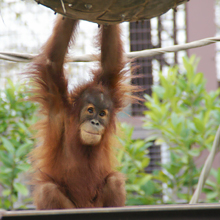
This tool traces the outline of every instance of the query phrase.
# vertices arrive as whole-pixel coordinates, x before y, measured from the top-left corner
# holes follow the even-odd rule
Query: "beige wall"
[[[215,36],[216,32],[215,17],[215,11],[214,7],[215,3],[215,0],[192,0],[187,3],[187,28],[188,42],[204,38],[211,37]],[[217,73],[215,56],[216,56],[216,44],[212,44],[207,46],[188,50],[188,55],[196,54],[200,58],[200,62],[198,67],[198,71],[200,71],[204,73],[207,80],[207,85],[206,87],[208,91],[216,89],[218,85],[217,80]],[[203,165],[208,155],[208,151],[203,151],[201,155],[196,159],[196,163],[199,167]],[[216,168],[220,167],[220,152],[215,157],[213,164],[214,167]]]
[[[215,19],[215,9],[214,11],[215,0],[192,0],[187,3],[187,32],[188,42],[204,38],[211,37],[215,36],[216,32]],[[207,80],[207,90],[212,90],[216,89],[218,84],[217,81],[217,76],[215,58],[216,53],[215,52],[215,44],[207,46],[188,50],[188,55],[196,54],[200,58],[200,62],[198,67],[198,71],[200,71],[204,73]]]

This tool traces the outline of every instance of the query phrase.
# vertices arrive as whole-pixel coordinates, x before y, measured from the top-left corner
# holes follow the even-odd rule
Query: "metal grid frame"
[[[181,5],[176,11],[171,10],[166,14],[152,20],[147,20],[140,22],[134,22],[130,23],[130,51],[136,51],[148,49],[158,48],[180,44],[186,42],[186,14],[185,5]],[[152,85],[158,83],[158,72],[163,70],[170,66],[178,63],[185,52],[179,52],[177,53],[160,55],[152,57],[142,58],[138,59],[133,62],[133,66],[135,66],[135,73],[138,77],[132,80],[132,84],[140,86],[144,90],[140,92],[139,91],[138,96],[143,98],[145,94],[152,95]],[[149,166],[146,168],[146,172],[150,173],[154,170],[161,170],[160,164],[162,160],[161,150],[161,146],[153,144],[149,149],[149,155],[151,159]],[[131,114],[134,118],[137,117],[143,116],[143,113],[146,109],[145,105],[141,103],[134,103],[131,107]],[[185,24],[179,25],[181,18],[182,15],[182,20],[185,19]]]
[[[183,5],[178,7],[177,11],[171,10],[166,14],[152,20],[147,20],[139,22],[130,22],[130,51],[137,51],[146,49],[161,48],[161,47],[175,45],[181,43],[186,42],[186,21],[185,24],[181,26],[179,21],[183,18],[180,17],[181,14],[186,14],[185,5]],[[162,71],[164,67],[173,65],[178,63],[183,52],[177,52],[179,53],[168,54],[151,57],[143,58],[136,59],[133,63],[136,70],[135,74],[139,77],[132,80],[132,84],[141,86],[143,89],[143,91],[138,93],[139,97],[143,97],[145,93],[151,95],[152,91],[151,86],[152,88],[153,83],[158,83],[155,75],[158,74],[158,71]],[[143,111],[147,108],[142,104],[132,104],[131,115],[134,116],[143,116]],[[157,65],[155,65],[155,61],[157,61]],[[184,32],[185,36],[182,36]]]

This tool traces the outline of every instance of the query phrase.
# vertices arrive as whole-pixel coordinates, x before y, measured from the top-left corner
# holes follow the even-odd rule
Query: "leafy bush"
[[[212,169],[211,168],[210,174],[211,174],[207,181],[206,180],[205,187],[203,189],[203,191],[206,195],[206,202],[211,203],[219,203],[220,199],[220,168],[216,169],[218,170]]]
[[[155,178],[153,174],[149,174],[145,172],[145,168],[149,165],[150,159],[148,156],[148,147],[152,145],[151,141],[147,143],[145,140],[133,140],[132,137],[133,132],[133,128],[125,124],[121,124],[124,132],[124,138],[119,138],[120,141],[123,147],[118,153],[117,157],[121,165],[119,169],[121,172],[125,174],[127,179],[126,184],[127,198],[126,205],[134,205],[155,204],[160,203],[161,187],[159,183],[155,181]]]
[[[183,59],[185,71],[179,73],[178,67],[170,68],[166,77],[160,72],[160,85],[153,86],[153,90],[152,97],[145,95],[147,100],[146,105],[149,109],[145,112],[146,118],[144,128],[157,131],[146,140],[132,140],[133,128],[123,124],[122,127],[125,133],[124,138],[118,138],[124,148],[118,151],[118,159],[121,164],[119,170],[126,174],[127,205],[137,205],[165,203],[174,203],[177,201],[189,202],[197,183],[200,172],[195,163],[195,158],[199,156],[204,149],[210,149],[212,145],[217,128],[220,123],[220,102],[218,98],[220,90],[207,93],[205,89],[205,81],[202,73],[195,73],[196,62],[195,57]],[[19,208],[15,204],[21,194],[27,196],[29,191],[26,186],[20,181],[21,175],[28,171],[30,166],[26,157],[34,143],[28,128],[36,119],[33,114],[36,110],[36,106],[26,100],[25,86],[15,85],[9,80],[5,89],[0,91],[0,159],[1,163],[0,170],[0,184],[3,188],[0,200],[0,208],[10,209]],[[155,140],[160,143],[165,143],[169,148],[170,155],[169,162],[162,164],[163,169],[152,174],[146,173],[145,168],[149,165],[150,159],[148,156],[148,147],[152,145],[151,140]],[[207,201],[211,202],[216,201],[220,198],[220,191],[219,187],[220,175],[220,170],[211,172],[216,179],[216,182],[209,180],[204,191],[207,195]],[[160,183],[165,183],[167,187],[163,188]],[[166,197],[166,201],[162,200]]]
[[[197,184],[200,171],[196,166],[195,162],[195,158],[199,156],[204,149],[210,149],[216,133],[218,125],[220,124],[220,103],[218,97],[220,93],[220,90],[214,91],[208,93],[205,88],[205,80],[202,73],[196,73],[196,64],[197,62],[194,56],[189,59],[187,58],[183,58],[183,62],[185,70],[179,74],[178,66],[170,68],[166,77],[160,72],[160,85],[153,86],[153,90],[152,97],[147,95],[145,96],[147,100],[146,105],[148,109],[145,113],[146,117],[144,128],[152,130],[156,130],[155,134],[149,138],[154,138],[161,143],[165,143],[169,146],[170,160],[167,164],[163,164],[163,178],[165,178],[167,183],[167,189],[166,196],[168,196],[168,202],[177,202],[175,201],[189,202]]]
[[[0,90],[0,158],[0,185],[2,189],[0,200],[0,208],[9,209],[14,209],[15,207],[15,202],[17,201],[20,194],[26,196],[29,194],[28,190],[26,186],[20,182],[21,175],[28,171],[30,167],[26,157],[34,143],[31,137],[32,136],[28,128],[35,120],[33,113],[36,109],[35,105],[27,101],[23,100],[27,98],[25,87],[18,84],[14,85],[9,78],[5,89]],[[17,208],[23,208],[21,207],[16,207]]]

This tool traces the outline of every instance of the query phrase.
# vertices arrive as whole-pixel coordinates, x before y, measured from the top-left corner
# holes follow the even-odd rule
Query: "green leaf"
[[[220,186],[220,168],[218,168],[217,173],[218,171],[217,176],[217,182]]]
[[[218,192],[216,191],[212,191],[214,192],[207,193],[206,195],[208,199],[214,199],[218,196]]]
[[[25,196],[29,195],[28,194],[28,189],[26,188],[27,187],[20,183],[14,183],[14,187],[16,190],[18,192]]]
[[[177,195],[179,198],[187,201],[188,197],[189,197],[188,194],[178,192]]]
[[[5,210],[10,209],[11,205],[11,202],[9,200],[5,200],[4,203],[4,209],[7,209]]]
[[[124,153],[124,149],[120,149],[122,150],[119,150],[117,154],[117,158],[120,164],[122,162],[122,158],[123,158],[125,151]]]
[[[11,194],[11,190],[7,189],[6,189],[2,191],[2,195],[5,196],[9,196]]]
[[[4,151],[0,151],[0,161],[6,166],[11,167],[13,163],[13,157],[12,159],[8,153],[7,155]]]
[[[17,123],[17,124],[22,130],[27,131],[28,131],[28,130],[24,123],[18,122]]]
[[[167,83],[167,79],[161,74],[163,73],[160,73],[160,79],[162,87],[166,90],[164,91],[167,91],[170,85],[168,81]],[[165,96],[164,98],[166,98]]]
[[[188,151],[188,154],[191,156],[195,157],[199,156],[200,152],[200,150],[198,149],[192,149]]]
[[[194,68],[193,67],[184,56],[183,58],[183,63],[185,68],[187,72],[187,78],[189,82],[191,82],[194,76]]]
[[[14,91],[13,88],[7,88],[5,92],[8,100],[9,100],[12,107],[14,107],[15,97]]]
[[[30,164],[21,164],[17,166],[17,169],[22,170],[20,171],[27,172],[29,170],[30,170],[31,167]]]
[[[142,159],[142,167],[144,168],[148,166],[150,162],[150,158],[146,157]]]
[[[179,121],[180,118],[179,115],[178,115],[174,112],[172,112],[171,115],[171,121],[174,126],[174,127],[178,127],[176,126],[180,123],[180,119]]]
[[[152,179],[152,175],[149,174],[147,175],[140,179],[142,180],[139,181],[139,185],[141,186],[147,184],[148,181]]]
[[[25,143],[23,144],[17,149],[15,154],[17,155],[15,156],[19,158],[24,156],[29,152],[31,145],[32,147],[32,143]]]
[[[194,81],[193,79],[193,83],[196,85],[200,85],[204,80],[204,76],[203,73],[197,73],[195,76]]]
[[[137,185],[132,184],[128,184],[124,187],[126,187],[126,191],[139,191],[140,189],[141,188]]]
[[[7,167],[3,166],[2,167],[1,165],[0,170],[2,174],[7,174],[12,173],[12,168]]]
[[[141,188],[142,189],[145,191],[146,195],[153,195],[155,191],[155,185],[153,181],[150,180],[145,183],[147,184],[142,185]]]
[[[156,85],[154,86],[153,87],[153,92],[155,92],[160,99],[162,99],[164,95],[165,90],[162,86]]]
[[[4,148],[9,152],[13,154],[15,150],[14,146],[13,145],[9,140],[4,137],[1,137],[3,144]]]
[[[203,121],[198,118],[194,117],[196,118],[193,118],[193,121],[197,130],[201,132],[205,131],[204,130],[204,126]]]
[[[147,136],[148,137],[144,140],[147,142],[152,142],[156,140],[158,136],[159,135],[154,134]]]
[[[206,181],[206,185],[212,187],[214,190],[216,187],[216,183],[212,181],[209,179]]]

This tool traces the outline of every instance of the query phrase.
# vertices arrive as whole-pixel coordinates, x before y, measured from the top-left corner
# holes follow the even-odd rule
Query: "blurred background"
[[[170,145],[166,141],[158,142],[151,134],[155,127],[152,124],[151,129],[146,130],[143,125],[143,120],[146,120],[145,111],[152,110],[146,104],[133,104],[126,109],[124,114],[119,114],[120,122],[129,124],[133,128],[124,126],[125,132],[129,133],[129,143],[125,143],[125,139],[120,141],[130,149],[131,156],[120,160],[128,165],[126,173],[130,172],[131,180],[126,189],[130,192],[128,204],[156,204],[166,202],[188,202],[194,188],[189,189],[188,197],[178,196],[170,200],[168,194],[172,194],[173,190],[163,175],[158,173],[153,177],[153,172],[167,170],[162,165],[171,162],[169,149]],[[123,39],[126,52],[165,47],[184,43],[215,36],[220,36],[220,0],[192,0],[177,7],[176,11],[170,10],[165,14],[155,18],[141,22],[122,23]],[[0,182],[2,195],[0,207],[7,208],[22,207],[24,197],[30,195],[28,190],[18,183],[25,178],[22,173],[27,171],[29,162],[22,158],[28,152],[27,148],[35,144],[28,132],[28,127],[36,120],[32,115],[37,107],[31,104],[24,106],[20,102],[9,115],[10,108],[7,104],[19,97],[25,100],[26,96],[22,96],[24,88],[14,86],[23,79],[21,75],[29,63],[18,63],[4,60],[0,60],[0,79],[1,97],[0,126],[1,148],[3,152],[0,156],[2,163],[5,164],[2,158],[7,157],[9,151],[13,155],[16,150],[20,149],[21,144],[28,143],[24,151],[17,164],[23,166],[16,175],[9,177],[15,180],[14,187],[8,188],[12,183],[5,181],[11,170],[0,169]],[[54,12],[32,0],[0,0],[0,52],[17,52],[31,54],[38,54],[41,47],[50,35],[55,17]],[[142,75],[133,80],[133,84],[141,85],[145,90],[138,95],[144,97],[147,93],[151,98],[153,91],[153,86],[161,86],[161,80],[160,71],[164,77],[169,75],[170,68],[177,64],[179,73],[187,67],[181,58],[195,54],[200,60],[198,66],[192,61],[186,61],[195,68],[195,72],[204,72],[204,92],[215,91],[219,88],[220,74],[220,44],[216,43],[205,47],[150,57],[138,59],[134,62],[138,67],[136,74]],[[71,47],[70,56],[97,53],[97,49],[93,47],[96,34],[98,30],[98,25],[87,21],[81,21],[75,45]],[[84,79],[89,79],[89,72],[94,63],[75,63],[65,64],[65,68],[68,72],[69,88]],[[198,172],[192,180],[194,187],[197,182],[201,166],[208,153],[203,146],[197,155],[190,155],[198,157],[195,161]],[[129,157],[134,156],[134,149],[141,150],[137,156],[137,167],[136,171],[132,170]],[[25,138],[21,140],[15,134],[15,142],[8,143],[7,139],[11,140],[12,136],[10,132],[14,130],[25,132]],[[209,201],[218,201],[220,190],[216,188],[214,199]],[[214,128],[209,144],[213,140],[217,124],[209,126]],[[189,159],[188,167],[184,172],[180,171],[180,177],[192,167]],[[141,165],[138,164],[146,155],[149,160]],[[132,177],[133,173],[139,179],[141,175],[146,179],[141,181]],[[32,117],[25,121],[27,117],[23,115],[27,113]],[[19,122],[26,123],[25,129]],[[144,141],[151,136],[151,142]],[[214,165],[219,166],[219,158]],[[184,190],[183,184],[178,190]],[[169,193],[163,193],[167,188]],[[32,203],[27,198],[27,204]],[[151,184],[152,179],[157,180]],[[20,116],[15,115],[20,111]],[[197,118],[195,110],[193,114]],[[159,183],[165,181],[165,185]],[[147,183],[148,189],[143,183]],[[3,118],[9,114],[7,119]],[[194,147],[195,143],[189,146]],[[31,139],[31,144],[27,141]],[[15,151],[11,150],[15,146]],[[22,115],[23,119],[19,121]]]

